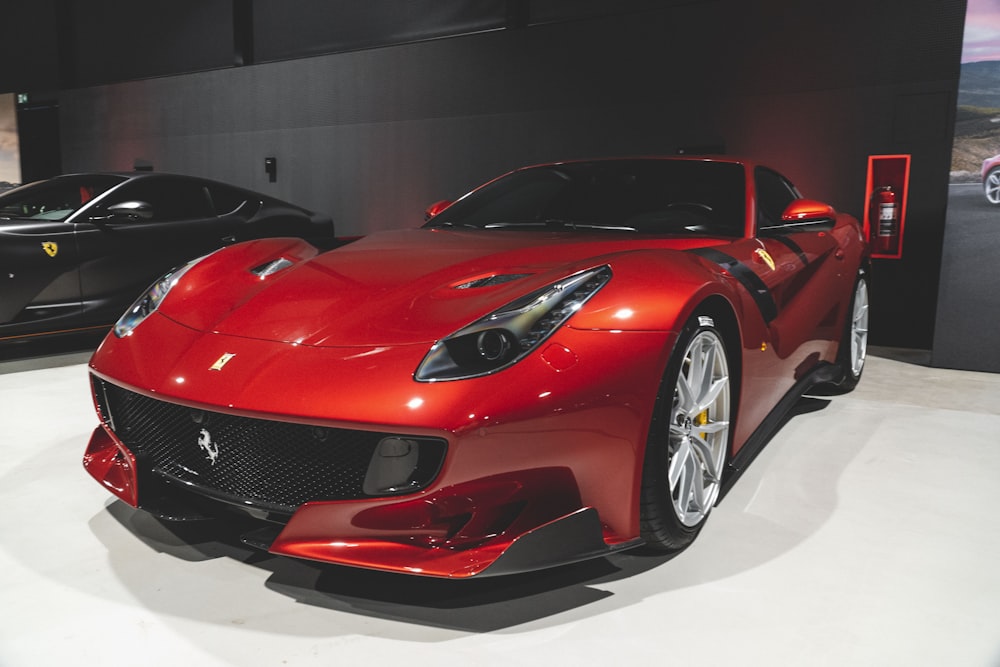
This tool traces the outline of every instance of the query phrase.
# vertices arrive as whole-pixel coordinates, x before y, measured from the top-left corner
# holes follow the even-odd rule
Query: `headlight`
[[[514,364],[526,356],[563,324],[588,300],[610,280],[612,273],[609,266],[602,266],[575,274],[512,302],[464,328],[435,343],[417,369],[414,376],[417,381],[427,382],[464,379],[490,374]]]
[[[120,338],[130,335],[138,325],[157,309],[159,305],[169,292],[186,272],[203,258],[198,258],[179,268],[167,273],[150,286],[147,290],[116,323],[113,329],[115,335]]]

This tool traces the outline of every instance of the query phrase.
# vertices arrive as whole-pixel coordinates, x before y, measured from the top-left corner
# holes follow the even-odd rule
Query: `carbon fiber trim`
[[[688,251],[717,264],[728,272],[747,289],[759,309],[764,320],[769,323],[777,317],[777,307],[772,294],[767,286],[759,276],[749,267],[735,258],[714,248],[699,248]]]

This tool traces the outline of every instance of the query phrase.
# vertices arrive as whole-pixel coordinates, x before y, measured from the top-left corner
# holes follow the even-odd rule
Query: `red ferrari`
[[[388,571],[457,578],[522,572],[601,556],[643,544],[666,551],[683,549],[696,537],[713,507],[803,392],[818,383],[854,388],[864,367],[868,324],[868,249],[858,221],[818,201],[803,199],[791,182],[772,170],[743,159],[684,157],[595,160],[541,165],[513,171],[444,206],[421,228],[377,233],[326,253],[293,238],[255,240],[219,250],[164,275],[123,316],[90,361],[92,385],[99,420],[83,459],[87,471],[123,502],[167,519],[248,519],[246,542],[278,554]]]

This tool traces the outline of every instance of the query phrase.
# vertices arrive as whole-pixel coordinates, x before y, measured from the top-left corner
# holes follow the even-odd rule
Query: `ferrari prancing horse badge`
[[[235,356],[235,353],[225,353],[218,359],[215,362],[209,369],[215,371],[221,371],[224,366]]]
[[[46,241],[41,243],[42,248],[47,255],[54,258],[58,252],[58,244],[50,241]]]

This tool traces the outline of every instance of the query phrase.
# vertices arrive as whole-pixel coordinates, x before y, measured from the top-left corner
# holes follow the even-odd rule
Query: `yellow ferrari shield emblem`
[[[761,248],[755,249],[755,253],[773,272],[776,267],[775,263],[773,259],[767,251]]]
[[[221,371],[226,364],[234,357],[237,356],[233,353],[225,353],[218,359],[215,362],[209,369],[213,371]]]
[[[41,243],[42,248],[46,254],[50,257],[55,257],[58,252],[58,244],[50,241],[46,241]]]

